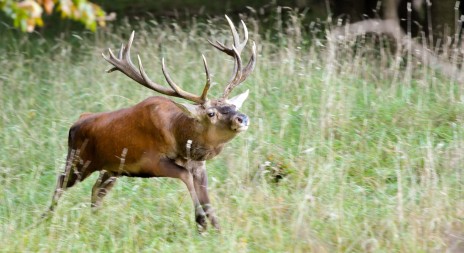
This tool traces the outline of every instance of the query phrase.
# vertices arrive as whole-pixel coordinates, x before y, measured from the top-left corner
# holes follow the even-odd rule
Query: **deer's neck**
[[[220,153],[226,141],[216,140],[208,131],[208,129],[194,119],[192,119],[182,114],[177,116],[176,125],[175,136],[177,144],[177,152],[180,157],[197,161],[203,161],[211,159]]]

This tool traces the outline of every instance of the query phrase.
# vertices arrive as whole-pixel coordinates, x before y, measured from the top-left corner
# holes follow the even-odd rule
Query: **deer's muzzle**
[[[232,127],[231,125],[232,130],[239,132],[246,131],[249,125],[249,119],[247,115],[241,113],[237,113],[239,114],[234,115],[232,119]]]

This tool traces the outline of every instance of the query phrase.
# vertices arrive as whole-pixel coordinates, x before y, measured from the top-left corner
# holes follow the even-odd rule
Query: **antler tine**
[[[207,94],[211,84],[211,79],[205,56],[202,53],[202,57],[204,65],[206,78],[206,83],[201,96],[201,99],[205,101],[207,100]]]
[[[252,54],[248,63],[246,67],[243,69],[242,74],[240,81],[240,83],[244,81],[251,73],[254,69],[256,64],[256,45],[254,41],[253,40],[252,50]]]
[[[244,33],[244,41],[240,44],[242,51],[243,49],[246,45],[248,41],[248,30],[246,25],[242,19],[241,22],[243,27]]]
[[[227,15],[225,15],[225,17],[229,25],[230,29],[232,33],[234,44],[234,45],[239,52],[241,51],[239,47],[238,46],[240,45],[239,36],[233,23]]]
[[[232,49],[231,48],[227,48],[224,44],[218,41],[214,42],[213,42],[208,39],[207,41],[214,47],[220,51],[221,51],[225,53],[230,56],[234,57],[234,54]]]
[[[124,44],[121,44],[121,47],[119,51],[118,58],[118,59],[122,59],[124,48]]]
[[[164,75],[166,80],[172,89],[181,97],[190,101],[202,104],[203,103],[207,101],[203,99],[202,98],[202,97],[195,95],[185,91],[178,86],[171,78],[167,70],[165,65],[164,58],[162,58],[162,71]]]
[[[240,55],[235,47],[236,46],[232,46],[232,50],[234,51],[235,64],[234,65],[234,75],[228,83],[224,91],[222,98],[227,98],[230,93],[234,88],[240,84],[240,82],[242,75],[242,61]]]
[[[121,48],[122,52],[119,53],[120,57],[121,58],[126,59],[129,64],[130,65],[135,67],[131,60],[130,55],[130,50],[134,39],[135,33],[135,31],[132,31],[132,32],[129,39],[127,44]]]
[[[148,83],[150,80],[144,69],[141,59],[139,55],[137,55],[138,62],[139,68],[139,72],[141,76],[145,83]],[[176,94],[172,96],[177,96],[177,94]],[[149,88],[151,87],[145,86]]]

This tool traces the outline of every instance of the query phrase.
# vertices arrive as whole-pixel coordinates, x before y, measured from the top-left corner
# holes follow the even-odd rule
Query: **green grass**
[[[405,57],[399,60],[391,53],[368,39],[336,46],[334,58],[330,56],[327,42],[314,39],[308,43],[305,27],[293,26],[262,31],[249,19],[250,37],[258,43],[259,59],[254,73],[235,93],[250,89],[250,97],[242,109],[251,119],[251,128],[229,143],[221,155],[207,163],[212,201],[223,228],[221,233],[210,232],[201,236],[196,232],[192,204],[185,186],[179,180],[121,178],[104,202],[101,212],[94,214],[90,212],[90,191],[96,175],[68,190],[63,197],[54,216],[49,220],[37,222],[50,203],[57,176],[64,168],[68,129],[81,113],[113,110],[132,105],[155,94],[119,73],[105,74],[107,65],[100,55],[106,47],[118,48],[134,28],[136,32],[132,55],[140,54],[146,69],[152,79],[164,84],[160,66],[161,57],[165,57],[173,79],[190,91],[200,92],[205,81],[200,53],[205,53],[216,84],[211,90],[212,95],[220,95],[232,68],[230,59],[218,53],[206,42],[206,38],[227,39],[229,35],[222,18],[208,24],[192,22],[188,29],[141,20],[136,28],[124,25],[90,34],[82,33],[49,39],[34,35],[21,35],[4,28],[0,44],[0,228],[0,251],[6,252],[436,252],[456,249],[464,236],[464,87]]]

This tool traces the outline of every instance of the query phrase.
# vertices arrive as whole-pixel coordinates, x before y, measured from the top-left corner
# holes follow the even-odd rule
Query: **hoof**
[[[205,231],[206,231],[207,227],[207,219],[205,214],[203,213],[199,213],[201,214],[197,214],[195,218],[197,225],[198,231],[201,233]]]

